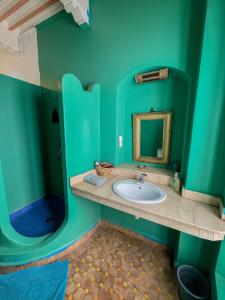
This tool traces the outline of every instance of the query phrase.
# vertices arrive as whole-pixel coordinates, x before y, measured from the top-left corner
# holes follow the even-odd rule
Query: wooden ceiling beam
[[[1,22],[11,15],[15,12],[25,4],[29,1],[27,0],[19,0],[18,2],[11,7],[5,12],[1,15],[0,16],[0,22]]]
[[[33,11],[15,23],[9,27],[10,32],[11,31],[17,28],[25,23],[43,11],[50,6],[59,1],[57,0],[48,0],[46,3],[37,8]]]

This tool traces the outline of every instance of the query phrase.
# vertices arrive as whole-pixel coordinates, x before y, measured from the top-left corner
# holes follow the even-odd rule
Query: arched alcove
[[[117,111],[116,123],[117,137],[121,135],[123,136],[123,148],[117,148],[117,163],[133,163],[132,150],[132,115],[135,113],[149,112],[152,107],[156,111],[169,111],[173,112],[172,130],[170,152],[170,164],[166,165],[159,165],[159,167],[169,168],[171,163],[176,162],[180,162],[183,170],[186,167],[187,159],[186,155],[191,125],[190,110],[190,79],[185,72],[177,68],[167,67],[169,70],[169,75],[168,79],[144,83],[145,84],[137,84],[134,78],[135,74],[149,71],[157,69],[165,68],[165,66],[157,66],[155,67],[147,66],[130,73],[118,84],[117,91]]]

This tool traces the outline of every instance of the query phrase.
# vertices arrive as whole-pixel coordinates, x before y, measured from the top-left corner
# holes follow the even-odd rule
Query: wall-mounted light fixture
[[[163,68],[165,69],[156,70],[149,72],[136,74],[135,76],[135,80],[137,84],[148,82],[159,80],[164,80],[168,78],[168,68]]]

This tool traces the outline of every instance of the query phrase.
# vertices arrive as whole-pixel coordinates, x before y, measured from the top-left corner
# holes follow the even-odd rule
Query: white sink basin
[[[116,193],[118,196],[127,200],[139,203],[144,203],[149,204],[161,202],[165,200],[167,196],[166,192],[156,185],[152,184],[153,183],[146,182],[142,183],[136,180],[121,180],[123,181],[118,181],[114,183],[112,188],[114,193]]]

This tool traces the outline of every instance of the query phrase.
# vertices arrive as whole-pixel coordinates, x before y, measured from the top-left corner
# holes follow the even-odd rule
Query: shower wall
[[[47,89],[42,88],[41,97],[41,107],[40,111],[41,119],[40,125],[42,129],[42,133],[43,153],[44,158],[46,182],[46,188],[48,193],[63,197],[63,177],[62,168],[61,151],[59,119],[58,115],[59,111],[58,104],[59,106],[59,98],[61,95],[61,93]],[[54,116],[58,117],[55,120]],[[52,113],[55,111],[56,115]]]
[[[62,183],[56,171],[53,177],[48,172],[49,166],[53,160],[57,160],[56,155],[50,159],[46,154],[49,153],[59,139],[59,134],[57,135],[57,129],[52,128],[54,124],[47,120],[48,113],[51,108],[50,101],[54,101],[54,97],[49,97],[48,101],[42,95],[42,91],[40,87],[4,75],[0,75],[0,103],[1,107],[0,112],[0,159],[2,163],[5,185],[8,202],[8,208],[10,212],[14,211],[38,199],[47,193],[53,193],[61,195],[62,188]],[[53,183],[48,179],[52,177]]]

